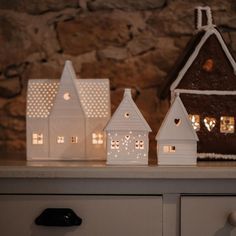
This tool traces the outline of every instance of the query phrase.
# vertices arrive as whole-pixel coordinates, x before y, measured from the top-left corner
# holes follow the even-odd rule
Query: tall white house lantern
[[[106,160],[106,148],[105,150],[106,139],[104,129],[110,117],[110,88],[108,79],[77,79],[71,61],[66,61],[60,81],[51,79],[33,79],[28,81],[27,100],[27,160]]]
[[[107,138],[107,164],[112,165],[148,165],[148,160],[149,138],[148,136],[151,129],[136,105],[133,100],[131,93],[131,89],[125,89],[124,95],[123,99],[107,125],[105,129]]]
[[[157,143],[157,147],[158,165],[196,165],[197,161],[197,144],[198,138],[196,133],[192,125],[186,110],[179,96],[177,95],[166,116],[156,136]]]

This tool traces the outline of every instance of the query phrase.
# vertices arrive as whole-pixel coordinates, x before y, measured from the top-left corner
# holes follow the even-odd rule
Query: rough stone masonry
[[[78,75],[83,78],[97,77],[102,78],[110,78],[111,84],[111,92],[112,112],[120,102],[125,87],[131,87],[135,101],[150,125],[153,131],[150,137],[150,156],[155,161],[156,145],[154,137],[168,109],[168,100],[160,100],[158,96],[162,85],[176,60],[194,31],[194,7],[201,5],[207,5],[212,8],[214,20],[222,31],[224,39],[236,56],[236,0],[200,0],[196,1],[180,0],[48,0],[41,1],[33,0],[0,0],[0,7],[0,150],[11,151],[25,151],[25,130],[26,86],[29,78],[59,78],[66,59],[72,60]]]

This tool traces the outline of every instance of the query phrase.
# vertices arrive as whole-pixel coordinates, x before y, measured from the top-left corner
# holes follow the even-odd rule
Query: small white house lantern
[[[158,132],[156,137],[157,143],[157,147],[158,165],[196,165],[197,159],[197,144],[198,138],[196,133],[192,125],[186,110],[179,96],[177,96],[174,101],[169,110]]]
[[[148,165],[149,132],[151,132],[151,129],[144,118],[136,105],[133,100],[131,94],[131,89],[125,89],[124,95],[123,99],[105,129],[107,136],[107,164],[116,165]]]
[[[27,160],[106,160],[106,151],[105,147],[106,141],[104,128],[110,118],[110,91],[108,79],[77,79],[71,61],[66,61],[65,66],[60,81],[56,80],[38,79],[29,80],[27,95]]]

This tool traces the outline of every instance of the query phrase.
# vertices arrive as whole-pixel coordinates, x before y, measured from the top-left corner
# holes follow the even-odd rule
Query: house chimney
[[[209,6],[201,7],[199,6],[195,8],[195,27],[197,30],[201,30],[202,29],[213,25],[213,21],[212,17],[211,8]]]

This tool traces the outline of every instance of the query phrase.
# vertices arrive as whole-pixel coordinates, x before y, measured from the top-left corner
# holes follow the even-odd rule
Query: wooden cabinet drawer
[[[236,227],[234,227],[228,223],[228,218],[229,214],[236,211],[236,196],[186,196],[181,198],[181,236],[236,236]]]
[[[159,196],[100,196],[56,195],[0,195],[0,223],[1,235],[7,236],[20,235],[26,236],[31,235],[35,236],[60,235],[73,236],[71,235],[90,236],[118,236],[122,235],[149,236],[153,235],[158,236],[162,236],[162,198]],[[82,218],[82,224],[79,226],[65,227],[39,226],[34,223],[35,218],[46,208],[71,208],[76,214]]]

